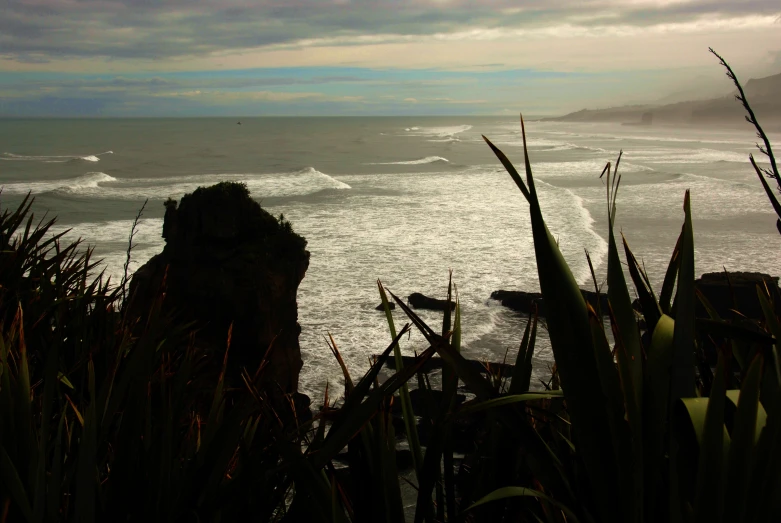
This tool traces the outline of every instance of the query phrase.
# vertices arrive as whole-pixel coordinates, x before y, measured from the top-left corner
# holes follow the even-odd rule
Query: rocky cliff
[[[199,188],[179,201],[167,200],[163,231],[166,244],[163,251],[151,259],[134,274],[130,288],[131,310],[142,314],[157,294],[166,276],[164,308],[175,313],[179,320],[196,322],[196,343],[218,354],[224,352],[229,326],[233,325],[228,365],[235,370],[245,366],[253,374],[271,346],[264,378],[287,392],[295,392],[302,363],[298,338],[301,329],[297,321],[297,289],[308,267],[309,257],[304,238],[295,233],[283,217],[275,218],[252,199],[245,185],[225,182],[206,188]]]

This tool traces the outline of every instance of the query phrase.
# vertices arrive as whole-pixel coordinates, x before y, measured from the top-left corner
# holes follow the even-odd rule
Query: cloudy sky
[[[585,108],[710,96],[729,92],[730,84],[707,49],[710,45],[726,57],[743,79],[781,73],[781,4],[776,0],[234,0],[3,0],[0,4],[0,115],[93,115],[116,116],[482,114],[518,113],[553,114]]]

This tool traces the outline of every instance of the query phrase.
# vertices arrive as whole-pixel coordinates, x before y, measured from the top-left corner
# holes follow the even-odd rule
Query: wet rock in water
[[[722,319],[730,319],[735,314],[730,310],[735,310],[750,319],[757,320],[764,320],[764,315],[756,291],[757,285],[769,291],[777,313],[781,313],[781,292],[779,288],[779,277],[774,277],[763,273],[741,272],[719,272],[715,273],[704,273],[699,279],[695,280],[695,286],[713,307]],[[695,314],[697,318],[711,318],[698,298],[695,303]],[[642,315],[642,306],[638,298],[631,303],[636,313]]]
[[[444,311],[447,307],[447,300],[435,299],[416,292],[408,296],[408,301],[411,306],[416,309],[424,309]],[[455,310],[455,303],[451,301],[450,304],[451,310]]]
[[[375,306],[375,310],[382,311],[384,311],[384,306],[381,302],[376,308]],[[390,309],[393,310],[395,310],[396,306],[394,302],[389,302],[388,304]]]
[[[182,198],[178,205],[175,200],[166,200],[163,233],[166,243],[162,252],[151,259],[134,274],[130,287],[131,311],[142,317],[158,294],[165,276],[166,281],[163,309],[174,312],[179,321],[196,323],[196,344],[216,354],[224,354],[229,327],[233,324],[228,364],[234,370],[244,367],[253,373],[272,346],[263,378],[286,392],[296,392],[302,362],[298,338],[301,329],[297,319],[297,289],[308,268],[310,255],[306,248],[306,240],[294,232],[289,222],[276,218],[260,207],[243,184],[224,182],[206,188],[200,188]]]
[[[781,293],[778,286],[779,278],[762,273],[744,272],[718,272],[714,273],[705,273],[695,281],[695,287],[713,307],[722,319],[730,319],[735,314],[730,310],[736,310],[749,319],[759,320],[765,319],[756,292],[756,286],[767,288],[776,307],[776,312],[781,314]],[[710,318],[709,314],[698,298],[695,302],[695,317],[700,318]],[[635,299],[632,304],[633,308],[638,314],[642,315],[642,306],[639,299]]]
[[[599,293],[599,294],[594,291],[580,289],[583,296],[586,302],[590,304],[595,310],[600,309],[603,315],[607,315],[609,311],[608,309],[609,303],[607,294],[603,293]]]
[[[537,313],[541,316],[545,316],[544,300],[541,293],[535,292],[496,290],[491,295],[491,299],[501,301],[502,305],[518,312],[529,314],[532,310],[532,305],[537,304]],[[607,314],[608,310],[608,299],[606,294],[602,293],[598,294],[594,291],[580,289],[584,298],[595,310],[599,308],[603,314]]]
[[[502,305],[518,312],[527,313],[531,312],[533,305],[537,305],[538,314],[544,315],[544,310],[542,294],[537,292],[512,291],[502,290],[498,290],[491,293],[491,299],[499,301]]]

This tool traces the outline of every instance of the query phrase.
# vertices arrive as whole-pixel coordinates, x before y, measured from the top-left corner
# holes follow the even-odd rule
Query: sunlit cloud
[[[520,3],[508,0],[376,0],[369,2],[338,0],[173,0],[165,2],[140,2],[133,0],[6,0],[0,7],[0,90],[8,112],[11,100],[47,99],[58,109],[77,99],[95,99],[78,105],[80,115],[89,106],[106,115],[133,109],[150,113],[166,109],[161,100],[174,100],[169,110],[198,111],[243,103],[268,104],[303,104],[329,114],[354,104],[356,112],[368,109],[393,113],[395,105],[406,110],[446,110],[500,112],[509,105],[524,104],[536,111],[548,112],[658,98],[672,90],[689,90],[701,97],[729,90],[706,48],[712,45],[727,55],[742,75],[775,74],[781,67],[781,8],[776,0],[531,0]],[[258,113],[269,107],[257,105]]]

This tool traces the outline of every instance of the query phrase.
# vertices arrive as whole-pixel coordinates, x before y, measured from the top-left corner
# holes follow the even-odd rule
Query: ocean
[[[527,203],[480,136],[485,134],[521,168],[523,159],[519,121],[511,117],[366,117],[362,118],[269,118],[235,119],[60,119],[0,120],[0,205],[13,208],[29,190],[35,195],[35,216],[57,216],[56,232],[70,228],[69,238],[82,237],[103,260],[114,282],[121,277],[132,220],[145,200],[149,199],[137,232],[131,271],[162,250],[163,201],[223,180],[243,181],[263,207],[275,215],[283,214],[307,240],[312,262],[298,292],[303,360],[299,390],[317,398],[326,386],[341,387],[341,373],[323,338],[330,332],[354,375],[363,375],[371,356],[385,348],[390,340],[383,313],[378,312],[377,278],[401,298],[417,292],[444,299],[451,268],[462,306],[464,354],[484,361],[514,361],[526,319],[488,299],[496,289],[539,290]],[[623,148],[617,224],[658,290],[683,220],[684,190],[692,189],[697,274],[727,269],[781,274],[781,237],[776,230],[774,213],[747,158],[755,150],[753,129],[627,127],[615,124],[527,122],[528,146],[544,216],[577,280],[585,288],[592,288],[584,251],[590,252],[599,280],[605,278],[607,244],[605,187],[598,174]],[[553,355],[542,329],[535,358],[535,382],[548,377]],[[401,344],[407,355],[427,348],[421,336],[414,333]],[[436,329],[441,325],[441,313],[422,311],[420,315]],[[405,323],[402,311],[394,312],[397,326]]]

